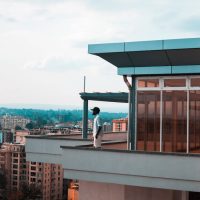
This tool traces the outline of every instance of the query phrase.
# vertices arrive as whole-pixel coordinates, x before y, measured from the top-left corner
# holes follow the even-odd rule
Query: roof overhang
[[[98,101],[113,102],[124,103],[128,103],[128,93],[124,92],[114,93],[109,92],[105,93],[94,92],[92,93],[86,93],[82,92],[84,93],[80,93],[81,98],[84,100],[91,100]]]
[[[152,41],[130,42],[117,43],[99,44],[92,44],[88,46],[88,52],[91,54],[96,55],[100,57],[114,65],[118,68],[118,75],[141,75],[148,74],[146,75],[155,74],[193,74],[200,73],[200,38],[191,38],[189,39],[180,39],[162,40]]]

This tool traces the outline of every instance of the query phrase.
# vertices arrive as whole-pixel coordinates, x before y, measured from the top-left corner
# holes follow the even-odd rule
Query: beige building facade
[[[113,122],[113,132],[126,132],[128,129],[128,118],[124,118],[120,119],[115,119],[111,122]]]
[[[37,162],[26,162],[25,145],[23,144],[12,144],[6,143],[1,146],[0,153],[0,169],[5,175],[7,184],[6,187],[6,191],[9,193],[15,192],[20,193],[24,184],[29,186],[33,185],[41,189],[41,193],[40,197],[44,200],[57,200],[62,199],[63,185],[63,170],[61,165],[57,164],[53,164]]]
[[[41,188],[42,199],[44,200],[48,200],[50,199],[54,200],[58,200],[62,199],[63,183],[63,170],[61,165],[57,164],[53,164],[37,162],[27,162],[28,172],[28,183],[29,185],[34,184]]]
[[[27,124],[31,121],[28,119],[24,118],[20,116],[13,116],[9,115],[5,115],[1,117],[0,118],[0,122],[2,129],[15,129],[16,126],[20,126],[21,128],[25,128],[26,124]]]

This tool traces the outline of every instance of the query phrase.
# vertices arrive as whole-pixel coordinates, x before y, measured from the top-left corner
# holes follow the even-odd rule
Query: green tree
[[[20,190],[22,194],[22,198],[21,196],[20,200],[27,200],[38,199],[42,199],[42,195],[41,188],[35,184],[30,184],[30,185],[26,183],[25,183],[21,185]]]
[[[36,120],[36,125],[38,128],[42,128],[43,126],[47,124],[47,119],[46,121],[45,117],[38,116]]]
[[[34,128],[35,126],[33,122],[29,122],[31,123],[26,124],[26,128],[29,129],[29,130]]]
[[[22,128],[18,125],[16,125],[15,128],[15,130],[22,130]]]
[[[0,189],[2,192],[0,195],[0,199],[5,200],[9,199],[7,197],[6,187],[7,183],[5,173],[6,172],[0,171]]]
[[[5,189],[6,187],[6,179],[5,175],[1,170],[0,175],[0,189]]]

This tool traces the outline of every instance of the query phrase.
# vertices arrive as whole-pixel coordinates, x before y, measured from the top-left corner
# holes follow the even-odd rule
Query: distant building
[[[11,185],[11,159],[12,161],[11,156],[11,145],[9,143],[5,143],[1,146],[0,151],[0,171],[4,173],[2,174],[5,174],[6,180],[6,188],[9,192]]]
[[[61,165],[57,164],[53,164],[37,162],[27,162],[27,164],[28,170],[27,168],[28,174],[28,183],[29,185],[34,184],[41,188],[42,198],[44,200],[49,200],[53,199],[56,200],[60,200],[62,199],[63,187],[63,170]]]
[[[45,200],[53,199],[57,200],[62,199],[63,183],[63,170],[61,165],[57,164],[53,164],[37,162],[26,162],[25,148],[24,144],[3,144],[0,150],[0,171],[3,171],[6,176],[7,187],[7,191],[20,191],[22,185],[25,184],[30,184],[28,185],[34,184],[41,189],[42,199]]]
[[[88,129],[93,129],[93,120],[90,120],[89,118],[88,123]],[[82,124],[82,126],[83,126],[83,125]]]
[[[69,122],[64,122],[66,123],[62,122],[64,123],[59,123],[55,125],[55,128],[62,128],[60,129],[64,128],[62,129],[67,128],[72,128],[74,124],[75,123]]]
[[[108,132],[112,132],[112,127],[111,123],[107,122],[104,122],[103,127],[103,131],[104,133]]]
[[[43,200],[52,200],[50,199],[58,200],[62,199],[63,187],[63,170],[61,164],[55,164],[36,162],[26,162],[25,145],[25,136],[30,134],[27,132],[20,132],[20,131],[16,133],[16,139],[20,144],[15,144],[5,143],[1,146],[0,151],[0,171],[4,173],[6,177],[6,183],[7,181],[6,189],[12,193],[14,191],[20,191],[23,184],[31,185],[32,184],[41,189],[41,195]]]
[[[27,124],[31,121],[28,119],[26,119],[20,116],[13,116],[9,115],[5,115],[1,117],[0,118],[0,122],[2,129],[15,129],[16,126],[18,126],[22,128],[25,128],[26,127],[26,123]]]
[[[68,198],[66,199],[71,200],[79,200],[79,194],[78,189],[79,191],[79,187],[78,183],[77,183],[73,181],[71,181],[70,185],[69,183],[68,194]]]
[[[113,132],[126,132],[128,129],[128,118],[123,118],[119,119],[115,119],[111,122],[113,122]]]
[[[14,139],[14,130],[7,129],[3,129],[2,132],[3,143],[13,143]]]
[[[27,176],[26,168],[25,151],[24,146],[25,145],[4,143],[1,147],[0,150],[0,171],[1,171],[5,174],[6,178],[6,187],[7,191],[19,191],[21,184],[25,183],[27,180],[26,174]]]
[[[25,144],[26,143],[26,139],[25,136],[30,135],[30,131],[26,130],[18,130],[20,131],[16,131],[15,134],[15,141],[16,143]]]
[[[11,169],[10,173],[11,177],[11,191],[18,191],[22,188],[20,188],[22,185],[27,183],[27,175],[28,173],[26,163],[26,158],[25,149],[23,144],[10,144],[11,160]],[[10,175],[8,174],[7,174],[8,176]]]

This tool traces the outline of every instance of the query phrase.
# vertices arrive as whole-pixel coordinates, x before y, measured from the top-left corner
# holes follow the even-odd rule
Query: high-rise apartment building
[[[1,129],[2,135],[2,143],[13,143],[14,139],[14,129],[10,130],[11,129],[3,129],[2,131]]]
[[[23,144],[14,144],[4,143],[0,149],[0,171],[5,175],[7,184],[6,186],[7,192],[19,192],[23,190],[22,186],[26,185],[29,186],[33,185],[41,190],[40,198],[44,200],[57,200],[62,199],[63,185],[63,170],[61,165],[57,164],[53,164],[37,162],[26,162],[25,145]]]
[[[28,179],[28,183],[29,185],[33,184],[40,188],[41,190],[42,199],[45,200],[58,200],[62,199],[63,181],[63,170],[61,165],[57,164],[53,164],[37,162],[27,162]]]
[[[12,159],[10,158],[12,158],[11,151],[11,145],[8,143],[4,143],[0,148],[0,170],[5,177],[6,179],[6,189],[9,190],[11,189],[11,163]]]
[[[27,183],[27,167],[25,150],[25,146],[22,144],[11,144],[11,149],[10,147],[11,153],[11,174],[10,172],[11,178],[11,191],[20,191],[22,185]]]
[[[26,119],[20,116],[13,116],[9,115],[5,115],[0,117],[0,122],[2,129],[15,129],[16,126],[18,126],[22,128],[25,128],[26,124],[27,124],[31,121],[28,119]]]
[[[19,191],[22,184],[27,182],[27,172],[25,154],[25,150],[24,145],[19,144],[15,144],[5,143],[1,146],[0,151],[0,171],[5,175],[6,181],[6,189],[8,192],[11,191]]]

